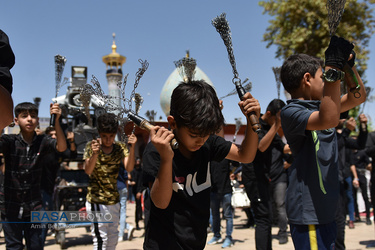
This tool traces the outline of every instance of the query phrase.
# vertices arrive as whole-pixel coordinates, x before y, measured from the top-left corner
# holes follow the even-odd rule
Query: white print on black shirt
[[[198,185],[196,180],[197,174],[197,172],[194,173],[194,175],[190,174],[187,175],[186,180],[186,189],[187,193],[191,196],[193,196],[194,192],[197,193],[198,193],[206,189],[211,187],[210,165],[210,163],[209,162],[208,164],[207,171],[206,180],[205,182],[199,185]],[[178,190],[183,190],[185,185],[177,182],[173,182],[173,190],[176,192],[178,192]]]

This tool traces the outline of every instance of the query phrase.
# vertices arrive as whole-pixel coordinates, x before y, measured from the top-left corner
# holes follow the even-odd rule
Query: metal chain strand
[[[234,79],[239,79],[239,75],[236,68],[236,64],[233,52],[233,48],[230,28],[227,20],[226,19],[226,15],[227,14],[223,13],[222,14],[211,20],[212,24],[220,35],[223,40],[225,45],[227,49],[229,60],[232,67],[233,72],[234,76]]]
[[[252,86],[252,82],[248,82],[248,83],[246,82],[250,79],[246,78],[243,83],[243,87],[246,93],[247,92],[251,92]],[[234,89],[226,95],[222,97],[218,98],[221,100],[224,98],[237,94],[237,89]]]
[[[149,64],[148,64],[147,60],[144,61],[140,60],[141,66],[136,74],[135,83],[129,99],[125,95],[125,86],[126,88],[128,74],[124,76],[124,80],[117,83],[117,86],[120,90],[121,97],[115,97],[105,94],[97,78],[93,74],[91,81],[92,85],[88,84],[84,85],[80,93],[80,98],[83,105],[85,105],[90,102],[91,95],[95,95],[100,101],[98,105],[106,110],[106,112],[110,112],[117,111],[117,119],[120,124],[121,135],[119,139],[123,142],[127,142],[127,138],[125,132],[123,128],[127,122],[127,112],[131,111],[132,105],[132,100],[141,101],[136,95],[135,91],[138,86],[140,80],[143,75],[147,69]],[[117,105],[113,100],[118,99],[122,100],[123,105],[121,106]],[[143,101],[143,97],[142,100],[141,105]],[[128,108],[126,107],[128,104]]]
[[[125,90],[127,82],[127,79],[129,74],[126,74],[124,77],[122,82],[120,81],[118,81],[117,86],[119,88],[121,96],[120,100],[127,100],[126,96],[126,92]]]
[[[54,58],[55,64],[55,97],[57,97],[62,86],[61,82],[62,76],[64,69],[66,61],[66,57],[60,55],[56,55]],[[67,83],[65,82],[65,80],[63,84]]]
[[[112,100],[114,99],[112,96],[108,95],[106,95],[102,89],[100,84],[96,77],[94,76],[92,76],[91,82],[93,85],[93,87],[91,88],[86,88],[87,90],[91,90],[93,95],[97,96],[102,103],[100,106],[106,110],[108,112],[115,111],[119,111],[117,112],[122,113],[123,112],[121,107],[120,107]]]
[[[129,103],[129,110],[131,110],[132,102],[135,96],[135,91],[137,88],[140,80],[148,68],[149,64],[147,61],[148,60],[142,61],[141,59],[137,60],[141,63],[141,68],[139,68],[136,74],[136,77],[134,85],[133,90],[131,93],[128,103]]]
[[[330,36],[333,36],[334,35],[339,24],[341,20],[341,18],[343,14],[346,1],[347,0],[328,0],[326,5],[328,12],[328,24],[329,28]]]

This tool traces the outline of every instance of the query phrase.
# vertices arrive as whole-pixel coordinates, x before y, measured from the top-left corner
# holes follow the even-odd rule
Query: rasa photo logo
[[[71,224],[78,223],[112,223],[112,215],[109,213],[96,212],[76,211],[31,211],[31,222],[38,223],[73,223]]]

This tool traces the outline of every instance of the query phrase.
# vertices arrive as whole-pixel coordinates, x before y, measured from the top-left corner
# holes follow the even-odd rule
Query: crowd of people
[[[137,136],[130,134],[126,143],[115,140],[119,130],[118,118],[112,113],[103,113],[97,119],[98,137],[87,142],[84,150],[82,167],[89,178],[85,207],[87,213],[95,212],[111,214],[111,223],[93,222],[91,228],[94,249],[115,249],[118,242],[126,239],[131,241],[134,230],[140,230],[140,220],[144,220],[144,249],[204,249],[207,244],[222,244],[222,248],[233,247],[233,208],[231,203],[233,176],[241,173],[239,179],[251,202],[251,207],[245,210],[249,220],[248,226],[255,226],[255,249],[272,249],[272,226],[277,222],[279,244],[288,243],[288,229],[295,249],[345,249],[345,228],[354,229],[354,222],[360,220],[356,194],[357,189],[361,190],[366,212],[366,224],[371,225],[371,202],[375,203],[375,186],[368,182],[366,175],[372,168],[372,160],[375,155],[375,132],[368,133],[367,116],[348,117],[348,111],[362,104],[366,99],[365,88],[355,66],[354,44],[342,38],[332,36],[323,60],[306,54],[295,54],[286,59],[281,68],[280,79],[285,89],[292,97],[286,103],[279,99],[274,99],[269,103],[265,112],[261,113],[259,101],[249,93],[245,93],[238,104],[246,120],[246,129],[243,140],[237,144],[224,138],[223,129],[225,125],[221,102],[212,87],[203,80],[191,80],[181,83],[173,90],[168,119],[169,128],[158,126],[150,127],[149,141],[140,155],[136,155]],[[30,219],[30,212],[35,211],[59,209],[53,206],[52,197],[57,175],[64,158],[73,158],[76,153],[74,133],[64,131],[60,123],[61,109],[58,104],[50,104],[50,113],[56,115],[54,128],[40,133],[36,132],[38,124],[38,108],[34,103],[24,102],[16,105],[14,109],[14,123],[20,127],[20,133],[16,135],[3,134],[0,139],[0,151],[4,157],[3,183],[1,193],[1,217],[7,249],[23,249],[24,238],[27,249],[43,249],[48,230],[34,226]],[[1,31],[0,74],[1,91],[11,94],[12,78],[9,70],[14,65],[14,58],[7,35]],[[134,196],[136,205],[134,225],[126,222],[126,207],[130,191]],[[356,82],[359,95],[354,95],[348,83],[346,94],[341,95],[340,82],[345,79],[347,83]],[[13,104],[1,107],[1,125],[10,123],[2,114],[13,113]],[[226,221],[225,238],[221,234],[221,213]],[[254,114],[260,125],[259,131],[254,129],[254,119],[249,116]],[[170,142],[175,137],[178,142],[178,149],[172,149]],[[210,226],[214,236],[207,240],[208,230]],[[370,187],[372,192],[370,198],[367,191]]]

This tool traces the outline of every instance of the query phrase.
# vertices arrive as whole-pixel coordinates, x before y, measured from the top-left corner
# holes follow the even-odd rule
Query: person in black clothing
[[[141,197],[142,199],[142,193],[144,189],[142,179],[142,168],[141,159],[137,158],[135,162],[134,168],[132,172],[131,172],[133,188],[132,189],[133,194],[135,198],[136,207],[135,210],[135,217],[136,229],[140,231],[139,222],[141,220],[143,220],[142,202]]]
[[[351,162],[352,166],[355,166],[355,170],[357,173],[358,178],[353,180],[353,184],[355,188],[354,196],[355,206],[355,217],[360,218],[357,201],[357,194],[356,190],[360,187],[362,195],[365,205],[366,213],[366,223],[367,225],[371,225],[372,223],[370,219],[370,204],[367,191],[368,185],[367,180],[365,175],[367,170],[371,170],[371,168],[372,168],[370,159],[365,150],[361,150],[353,150],[351,156]]]
[[[268,105],[266,113],[262,115],[259,121],[261,125],[261,132],[258,134],[259,138],[258,150],[255,158],[252,164],[255,167],[252,169],[250,164],[243,164],[242,175],[243,182],[253,210],[256,224],[255,231],[255,242],[257,250],[267,250],[272,249],[272,236],[271,232],[272,226],[272,209],[270,169],[278,168],[283,170],[284,162],[284,154],[289,153],[289,147],[281,139],[277,133],[281,127],[280,114],[280,109],[286,105],[282,100],[274,99]],[[283,215],[282,222],[284,225],[280,228],[279,239],[279,244],[285,244],[288,240],[286,229],[285,219]]]
[[[366,145],[365,151],[366,149],[366,154],[370,157],[371,161],[371,163],[374,161],[375,157],[375,131],[373,131],[368,134]],[[371,172],[370,187],[371,203],[374,209],[375,207],[375,171],[373,167],[372,166]],[[367,246],[368,248],[375,247],[375,243],[372,243]]]
[[[277,223],[279,228],[278,235],[279,240],[279,244],[286,244],[288,241],[287,230],[288,226],[288,222],[285,205],[285,197],[287,188],[288,180],[287,170],[290,166],[293,160],[293,158],[287,145],[286,140],[281,140],[285,143],[282,151],[275,147],[272,152],[273,162],[269,170],[270,185],[273,202],[275,209],[273,210],[275,215],[277,215]],[[282,128],[279,128],[278,132],[278,136],[282,138]],[[280,143],[280,147],[282,145],[277,137],[275,142]]]
[[[74,133],[68,130],[67,135],[67,140],[69,147],[63,153],[57,152],[52,152],[48,154],[41,160],[41,164],[43,168],[42,173],[41,191],[43,210],[46,211],[54,211],[58,208],[55,208],[53,200],[53,195],[60,166],[63,160],[67,160],[72,159],[77,157],[77,150],[74,139]],[[48,229],[52,229],[53,223],[49,223],[42,226],[42,234],[41,234],[43,245],[47,235]],[[49,136],[54,139],[56,139],[56,131],[53,127],[49,127],[45,130],[45,134]]]
[[[15,62],[15,57],[11,47],[9,41],[7,34],[0,29],[0,131],[1,131],[12,122],[13,118],[13,100],[11,95],[13,88],[13,81],[12,76],[9,70],[14,66]]]
[[[38,109],[36,105],[32,103],[26,102],[18,104],[15,108],[15,123],[20,126],[20,133],[17,135],[2,135],[0,139],[0,151],[4,154],[6,169],[5,167],[4,186],[4,201],[5,213],[1,215],[3,221],[12,223],[4,223],[3,226],[6,244],[6,249],[23,249],[23,238],[25,238],[27,249],[38,250],[44,248],[40,236],[41,232],[40,223],[31,223],[31,211],[40,211],[42,207],[41,190],[40,190],[42,171],[41,159],[51,152],[57,151],[62,152],[67,148],[65,136],[59,122],[61,111],[58,103],[51,104],[50,113],[56,115],[55,125],[57,140],[45,135],[37,135],[35,131],[38,124]]]
[[[244,172],[242,171],[244,163],[239,163],[239,166],[235,170],[230,176],[231,181],[234,181],[231,183],[237,183],[237,185],[233,185],[234,187],[245,188],[244,181],[244,177],[246,182],[250,179],[254,179],[255,177],[254,170],[252,164],[252,163],[247,164],[248,166],[246,167],[250,168],[250,171],[246,171]],[[245,213],[247,218],[247,222],[242,226],[245,228],[255,227],[255,221],[253,213],[251,206],[250,207],[244,208],[242,209]],[[244,175],[248,174],[248,176],[243,177],[245,176]]]
[[[215,135],[224,126],[224,118],[221,112],[218,99],[215,90],[203,80],[191,80],[187,82],[182,82],[172,91],[170,110],[168,121],[171,130],[157,125],[150,129],[151,142],[147,144],[142,158],[143,162],[143,174],[155,177],[150,190],[150,215],[146,225],[145,238],[143,248],[148,249],[198,250],[206,248],[207,230],[210,212],[210,194],[211,182],[209,161],[220,161],[226,158],[234,161],[247,163],[253,161],[257,150],[258,136],[253,130],[248,114],[254,112],[258,118],[260,113],[260,104],[248,91],[239,103],[243,115],[247,117],[245,137],[240,146]],[[178,143],[178,149],[173,149],[169,143],[174,137]]]
[[[350,137],[350,133],[356,129],[356,122],[353,117],[346,119],[348,112],[344,112],[341,116],[338,126],[336,127],[338,151],[338,160],[339,174],[340,192],[338,209],[336,213],[337,235],[335,243],[335,248],[339,250],[345,249],[345,233],[346,215],[348,210],[349,216],[349,228],[354,228],[354,201],[352,189],[352,182],[353,184],[350,162],[350,154],[346,153],[351,151],[351,149],[362,149],[365,147],[367,138],[367,117],[363,114],[359,115],[359,120],[360,124],[359,129],[359,134],[357,139]]]
[[[214,235],[211,240],[207,242],[207,245],[217,244],[223,242],[222,247],[223,248],[231,247],[233,244],[232,236],[233,228],[233,208],[231,204],[232,192],[232,188],[230,178],[231,167],[232,165],[231,161],[225,159],[219,162],[213,161],[210,162],[211,183],[210,206],[212,218],[212,225],[211,225]],[[226,221],[226,235],[225,240],[222,239],[220,231],[221,226],[220,203],[222,206],[224,218]],[[222,129],[218,135],[224,138],[224,130]]]

